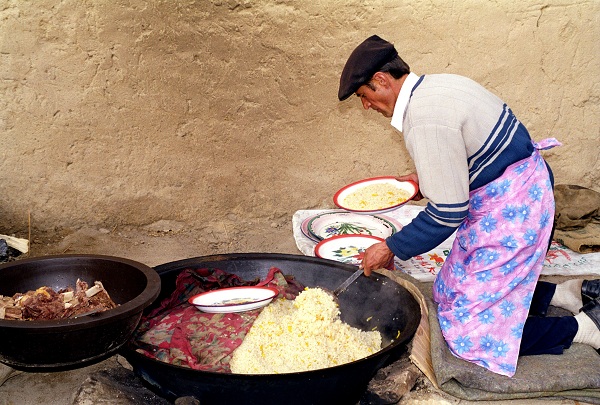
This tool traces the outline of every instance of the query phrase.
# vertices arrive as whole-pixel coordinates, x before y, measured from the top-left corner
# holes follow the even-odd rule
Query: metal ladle
[[[343,282],[334,290],[332,291],[328,289],[321,287],[320,288],[333,297],[334,300],[339,307],[339,303],[338,296],[351,284],[363,274],[362,268],[360,268],[357,270]]]

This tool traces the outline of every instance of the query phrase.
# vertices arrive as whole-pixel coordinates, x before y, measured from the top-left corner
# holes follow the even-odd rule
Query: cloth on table
[[[438,388],[447,393],[459,398],[472,401],[492,401],[540,398],[567,399],[589,403],[600,404],[600,357],[591,346],[575,343],[561,355],[541,355],[520,357],[514,377],[501,376],[477,365],[456,357],[450,352],[441,332],[437,316],[437,306],[432,299],[432,286],[430,282],[423,283],[404,273],[397,271],[378,270],[382,274],[404,286],[412,284],[413,288],[407,288],[421,303],[426,305],[422,319],[411,345],[411,359]],[[568,315],[564,310],[551,307],[548,316],[557,316]]]
[[[237,313],[204,313],[188,303],[188,299],[200,293],[221,288],[241,286],[266,286],[275,287],[279,292],[278,298],[294,299],[305,288],[292,276],[287,276],[273,266],[263,281],[258,280],[246,281],[237,276],[218,269],[203,268],[182,270],[177,277],[175,291],[162,301],[159,306],[143,318],[130,343],[136,351],[152,359],[197,370],[217,372],[230,372],[229,363],[233,352],[242,342],[245,336],[263,308]]]
[[[422,255],[417,256],[406,261],[394,258],[394,267],[422,281],[432,280],[440,269],[451,248],[454,237],[453,235],[436,248]],[[315,256],[314,250],[317,243],[303,234],[301,226],[303,221],[310,217],[328,212],[343,211],[338,209],[324,209],[322,210],[300,210],[295,213],[292,218],[293,230],[294,239],[298,248],[304,255],[311,256]],[[397,209],[387,212],[382,216],[389,217],[404,226],[410,223],[425,207],[411,204],[405,204]]]
[[[580,253],[600,252],[600,193],[590,189],[575,185],[557,185],[554,190],[556,205],[555,221],[556,227],[554,236],[556,240],[573,250]]]
[[[587,276],[600,274],[600,252],[588,253],[580,253],[565,246],[555,240],[548,251],[541,274],[547,276]],[[395,257],[394,262],[395,268],[422,282],[430,282],[434,280],[449,253],[455,236],[454,234],[436,248],[419,256],[414,257],[407,261],[402,261]],[[330,209],[320,210],[297,210],[292,217],[294,239],[298,248],[304,255],[315,256],[314,249],[316,242],[304,235],[301,228],[302,222],[308,218],[319,214],[340,210]],[[407,204],[392,211],[386,212],[385,215],[396,220],[402,225],[406,225],[423,210],[424,206]]]

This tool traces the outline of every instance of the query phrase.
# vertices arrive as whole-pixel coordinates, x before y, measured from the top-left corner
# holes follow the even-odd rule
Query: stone
[[[409,358],[405,356],[386,367],[379,370],[369,384],[361,405],[380,405],[395,404],[408,392],[414,387],[417,380],[422,374],[416,366],[410,362]]]

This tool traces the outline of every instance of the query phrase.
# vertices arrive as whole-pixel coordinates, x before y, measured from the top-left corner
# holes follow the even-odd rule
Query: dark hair
[[[409,65],[398,56],[397,56],[389,62],[383,65],[378,71],[390,73],[389,74],[396,79],[398,79],[405,75],[410,73],[410,69]]]
[[[405,75],[410,73],[410,69],[409,65],[405,62],[398,56],[396,56],[389,62],[385,64],[376,71],[380,72],[389,73],[394,79],[398,79]],[[368,82],[363,83],[372,90],[375,91],[376,89],[372,82],[372,77]]]

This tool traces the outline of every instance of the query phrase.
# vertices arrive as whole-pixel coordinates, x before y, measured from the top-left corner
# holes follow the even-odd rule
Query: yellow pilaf
[[[368,356],[380,350],[382,339],[379,331],[362,331],[341,321],[339,309],[332,296],[319,288],[306,288],[294,301],[279,299],[264,308],[239,347],[234,351],[230,364],[231,372],[242,374],[273,374],[297,372],[326,368],[351,362]]]
[[[387,183],[375,183],[360,188],[353,192],[348,194],[343,200],[342,205],[348,209],[361,210],[376,210],[391,207],[405,202],[410,196],[409,192],[398,188],[391,184]]]

